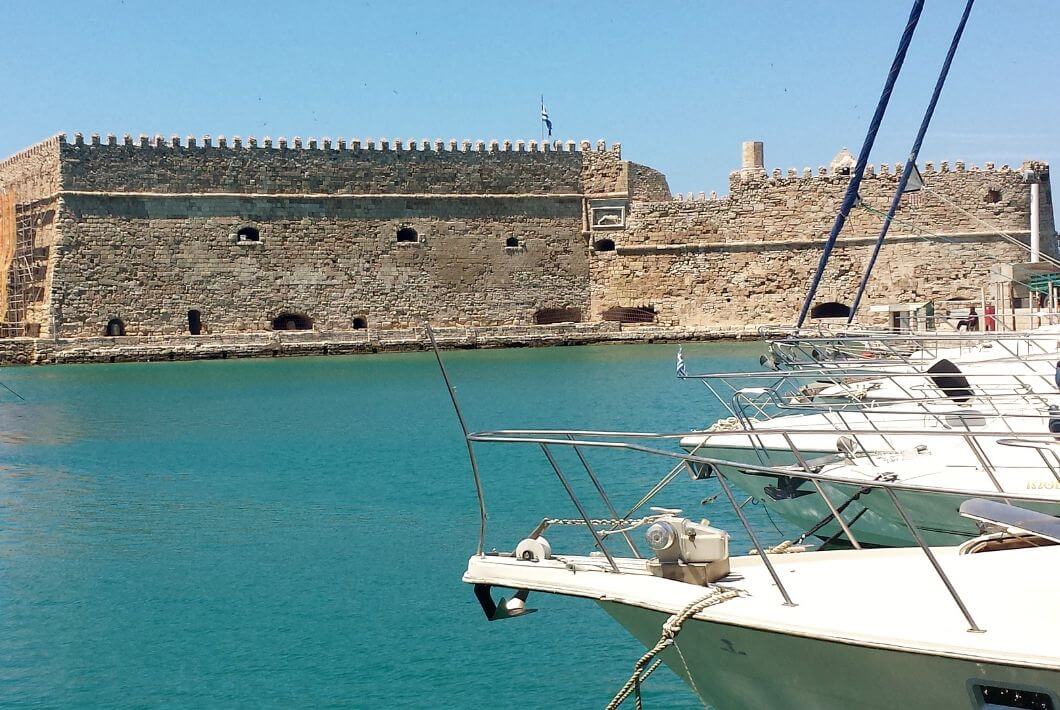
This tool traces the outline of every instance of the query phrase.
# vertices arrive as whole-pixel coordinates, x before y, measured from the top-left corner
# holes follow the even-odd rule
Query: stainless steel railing
[[[597,448],[635,452],[677,461],[677,465],[662,480],[671,480],[675,471],[684,466],[694,477],[702,477],[696,469],[713,471],[721,489],[776,585],[785,604],[795,604],[753,527],[743,512],[726,477],[725,469],[731,466],[769,476],[789,477],[797,471],[792,467],[766,466],[736,462],[690,453],[671,451],[629,441],[678,439],[698,434],[694,432],[667,433],[578,430],[497,430],[470,433],[468,442],[483,443],[529,444],[540,447],[586,525],[592,531],[597,545],[604,553],[613,572],[622,573],[606,548],[606,542],[596,530],[584,506],[571,486],[551,451],[551,447],[573,447],[585,450]],[[822,483],[851,485],[859,489],[884,490],[916,543],[931,563],[934,570],[967,621],[971,631],[982,631],[930,547],[926,543],[898,496],[899,492],[945,494],[971,498],[990,497],[979,490],[919,485],[883,480],[869,480],[832,474],[823,475],[803,463],[797,470],[798,477],[811,480],[853,547],[860,550],[860,545],[843,518],[841,512],[822,487]],[[1047,498],[1023,493],[1007,493],[1002,497],[1009,502],[1042,503]],[[651,499],[647,496],[624,517],[628,518]],[[657,494],[662,488],[656,483],[651,492]]]

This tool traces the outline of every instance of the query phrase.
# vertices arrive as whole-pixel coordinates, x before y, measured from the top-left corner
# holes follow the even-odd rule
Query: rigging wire
[[[947,198],[940,192],[930,189],[925,186],[924,191],[930,194],[942,202],[958,211],[963,215],[969,217],[984,226],[991,228],[997,235],[1001,237],[1022,249],[1029,251],[1029,246],[1014,236],[1009,234],[986,221]],[[1048,254],[1041,253],[1039,258],[1054,265],[1060,267],[1060,261]]]
[[[960,242],[941,233],[932,231],[913,221],[908,221],[900,220],[896,218],[894,222],[902,226],[918,231],[918,234],[913,234],[910,236],[918,236],[927,239],[934,239],[951,244],[958,245]],[[879,216],[885,213],[862,202],[861,207],[871,213]],[[1012,282],[1030,289],[1030,284],[1013,278]],[[991,257],[986,258],[993,263],[1001,264],[1008,263],[997,258]],[[1013,238],[1009,237],[1014,240],[1014,245],[1026,249],[1026,245]],[[1060,262],[1053,262],[1058,264],[1060,267]]]
[[[26,401],[26,399],[21,395],[3,382],[0,382],[0,387],[6,390],[22,401]]]

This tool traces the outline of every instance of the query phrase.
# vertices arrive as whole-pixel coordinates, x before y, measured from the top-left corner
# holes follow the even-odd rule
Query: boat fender
[[[1049,405],[1049,413],[1048,428],[1051,433],[1056,434],[1060,434],[1060,406],[1056,405]]]
[[[536,562],[553,558],[550,543],[543,537],[536,538],[526,538],[519,542],[516,548],[515,553],[516,558],[522,560]]]

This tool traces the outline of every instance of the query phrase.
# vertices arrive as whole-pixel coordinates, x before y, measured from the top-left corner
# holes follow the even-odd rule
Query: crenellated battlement
[[[0,160],[0,173],[10,166],[47,153],[54,153],[59,145],[63,142],[65,138],[64,134],[57,134],[24,149],[4,159]]]
[[[821,184],[846,185],[850,178],[849,168],[818,166],[816,170],[806,167],[800,171],[795,168],[751,171],[745,170],[732,171],[729,175],[730,191],[737,192],[744,190],[805,185],[812,186]],[[920,170],[923,177],[951,174],[972,174],[985,178],[992,175],[1013,179],[1023,179],[1023,174],[1030,170],[1042,178],[1049,175],[1049,163],[1035,160],[1024,161],[1018,168],[993,162],[986,162],[981,166],[960,161],[941,160],[921,162]],[[874,180],[894,183],[904,170],[904,163],[867,165],[863,177],[863,184],[871,185]],[[725,201],[730,195],[720,196],[715,192],[707,193],[701,192],[675,193],[672,199],[676,202],[700,202]]]
[[[83,133],[75,133],[70,141],[65,134],[60,134],[11,158],[15,158],[51,141],[78,147],[119,147],[149,149],[182,149],[316,151],[354,152],[367,151],[405,153],[409,152],[458,153],[571,153],[608,152],[621,157],[621,144],[599,140],[594,143],[587,140],[550,141],[497,139],[483,140],[432,139],[347,138],[307,138],[295,137],[289,141],[285,136],[274,139],[268,136],[261,138],[217,135],[187,136],[172,135],[167,138],[159,134],[152,137],[142,133],[135,140],[131,134],[125,134],[120,141],[114,133],[106,135],[92,134],[86,139]]]
[[[820,167],[816,173],[808,168],[801,175],[793,168],[785,174],[779,169],[732,172],[728,195],[704,192],[676,194],[671,199],[633,203],[628,219],[626,235],[615,242],[629,245],[709,242],[813,242],[820,239],[831,226],[850,180],[849,170]],[[925,188],[901,199],[896,216],[896,233],[974,233],[994,229],[1011,233],[1025,230],[1030,207],[1030,184],[1036,181],[1048,187],[1049,164],[1031,159],[1017,167],[989,162],[982,166],[944,160],[921,162],[920,170]],[[904,166],[898,163],[867,167],[859,189],[860,202],[847,218],[846,235],[861,235],[877,233],[882,217],[891,203]],[[1046,207],[1041,217],[1044,234],[1053,234],[1052,207]]]
[[[51,151],[57,190],[129,193],[351,194],[562,195],[612,195],[628,192],[628,181],[619,143],[576,141],[433,139],[270,137],[210,135],[109,135],[75,133],[58,135],[5,161],[23,172],[36,151]]]

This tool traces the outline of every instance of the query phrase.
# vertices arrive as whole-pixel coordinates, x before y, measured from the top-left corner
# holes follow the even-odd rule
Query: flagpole
[[[540,132],[540,138],[542,145],[544,141],[544,120],[543,115],[544,111],[543,94],[541,96],[541,110],[539,114]]]

